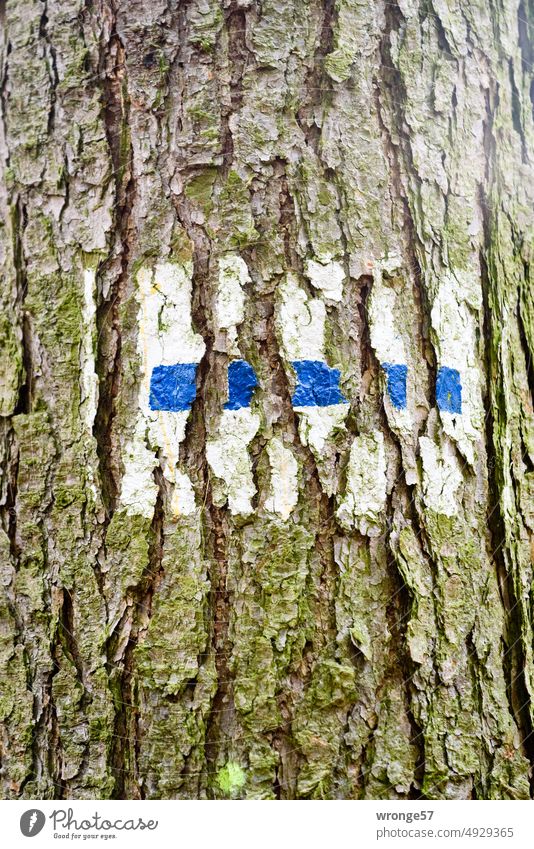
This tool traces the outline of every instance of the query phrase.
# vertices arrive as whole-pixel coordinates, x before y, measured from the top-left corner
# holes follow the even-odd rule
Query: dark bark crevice
[[[19,450],[16,435],[9,420],[3,420],[1,437],[4,444],[3,449],[4,461],[2,465],[2,487],[0,491],[0,512],[1,526],[8,537],[11,560],[15,570],[21,555],[21,548],[17,533],[17,494],[18,484]]]
[[[313,65],[306,78],[305,85],[305,95],[295,115],[296,120],[308,144],[319,159],[320,157],[320,148],[321,128],[316,124],[314,114],[318,106],[324,114],[331,100],[333,90],[330,79],[324,69],[324,62],[327,55],[332,51],[334,39],[334,28],[337,17],[337,13],[335,0],[323,0],[323,15],[319,40],[313,59]],[[320,98],[316,97],[319,92]]]
[[[527,418],[529,413],[532,415],[532,410],[534,403],[534,353],[531,346],[534,340],[529,340],[525,320],[523,313],[524,308],[521,297],[521,293],[518,291],[517,317],[519,337],[525,361],[525,368],[530,395],[530,410],[525,411]],[[527,270],[525,267],[525,279],[523,283],[527,288],[529,284],[525,282],[528,278]],[[533,464],[532,458],[528,458],[527,463]],[[525,456],[530,457],[527,451]],[[525,297],[529,297],[528,293]]]
[[[210,644],[205,660],[212,654],[215,660],[217,686],[205,724],[204,747],[207,774],[213,778],[221,751],[224,747],[225,717],[232,713],[232,676],[228,663],[231,652],[228,631],[231,608],[231,597],[226,584],[228,564],[227,537],[230,529],[224,510],[214,505],[211,481],[206,455],[206,422],[214,413],[207,401],[206,387],[218,377],[219,365],[223,359],[214,350],[213,332],[210,325],[207,299],[212,245],[203,228],[193,223],[188,202],[184,196],[172,197],[179,223],[185,230],[193,246],[193,274],[192,317],[194,329],[201,334],[207,349],[197,369],[197,393],[186,428],[186,437],[180,449],[181,456],[191,468],[200,470],[203,493],[203,524],[205,532],[204,552],[209,561],[208,579],[210,584],[209,605],[211,614],[210,629]],[[208,782],[208,795],[213,792]]]
[[[57,799],[64,799],[68,797],[68,786],[63,777],[63,765],[64,753],[59,720],[56,705],[51,698],[50,709],[50,722],[49,737],[50,743],[47,751],[48,755],[48,770],[53,782],[53,797]],[[51,651],[51,655],[54,663],[54,671],[52,677],[59,671],[60,657],[60,653],[59,646],[60,640],[56,639]]]
[[[210,574],[211,593],[210,606],[212,613],[212,625],[211,646],[214,654],[217,674],[217,687],[206,723],[205,744],[205,755],[208,774],[215,775],[218,755],[223,753],[225,748],[225,715],[231,716],[233,705],[232,676],[228,663],[231,653],[231,647],[228,637],[228,629],[231,612],[231,597],[226,585],[227,571],[228,567],[226,541],[227,530],[223,521],[223,512],[211,504],[209,516],[211,535],[214,547],[213,558],[213,567]]]
[[[47,57],[47,62],[50,80],[50,99],[48,119],[48,135],[53,136],[55,130],[57,99],[56,93],[59,81],[57,66],[56,52],[53,44],[49,36],[48,27],[49,20],[48,15],[48,0],[39,0],[42,4],[43,10],[40,17],[39,28],[39,36],[45,46]]]
[[[119,623],[106,643],[107,666],[110,671],[110,684],[113,694],[115,709],[113,735],[110,750],[110,765],[115,781],[112,798],[121,799],[144,798],[143,787],[139,780],[138,767],[140,742],[138,722],[139,711],[135,654],[142,631],[146,630],[152,614],[152,604],[155,593],[163,577],[163,560],[165,515],[163,504],[164,481],[161,469],[156,469],[154,475],[159,488],[149,535],[149,547],[147,564],[137,585],[127,588],[126,608]],[[124,642],[118,658],[116,652]]]
[[[527,78],[532,76],[534,61],[534,53],[533,40],[531,30],[534,35],[534,10],[531,0],[526,0],[527,6],[525,6],[525,0],[521,0],[518,6],[517,13],[518,37],[522,58],[522,68],[523,72]]]
[[[499,453],[498,429],[506,413],[506,400],[499,353],[501,332],[500,327],[501,316],[493,314],[492,303],[500,303],[495,290],[494,272],[490,268],[494,219],[489,190],[495,177],[496,159],[496,141],[493,131],[493,119],[497,98],[493,104],[488,91],[486,99],[486,120],[484,124],[484,144],[487,165],[486,176],[488,189],[480,188],[484,243],[480,256],[482,279],[484,337],[488,341],[484,348],[485,356],[484,369],[487,381],[485,388],[486,426],[486,446],[488,485],[487,520],[491,558],[495,568],[500,595],[505,617],[502,659],[509,710],[519,731],[524,751],[530,762],[534,766],[534,742],[532,720],[530,714],[530,699],[524,675],[525,653],[523,627],[521,621],[521,602],[516,591],[516,583],[508,556],[508,537],[502,512],[501,498],[504,486],[503,459]]]
[[[96,367],[99,380],[98,406],[93,429],[97,447],[101,489],[108,523],[116,509],[120,484],[120,454],[114,429],[116,414],[116,404],[121,384],[122,355],[121,305],[129,274],[136,236],[132,217],[136,194],[136,186],[133,173],[133,152],[129,135],[129,104],[125,74],[125,49],[116,30],[116,21],[114,17],[110,37],[101,58],[99,73],[103,80],[102,93],[106,131],[113,169],[116,202],[114,207],[115,223],[115,240],[107,260],[97,269],[97,279],[103,280],[111,275],[111,284],[108,296],[99,300],[96,321],[98,342],[97,346]]]
[[[449,39],[443,22],[434,5],[430,0],[428,2],[424,4],[428,7],[426,11],[428,15],[430,15],[434,23],[439,47],[444,54],[452,58],[456,57],[454,46]]]
[[[515,131],[519,137],[521,145],[522,161],[525,165],[529,163],[529,153],[527,149],[527,143],[523,126],[521,99],[519,91],[516,84],[513,61],[510,59],[508,64],[509,70],[511,97],[512,119],[513,126]]]
[[[403,180],[400,155],[404,156],[404,164],[410,173],[416,174],[402,107],[408,96],[401,74],[396,67],[391,54],[391,34],[400,30],[403,18],[401,10],[396,6],[389,4],[385,12],[386,26],[383,33],[380,45],[382,86],[377,88],[375,96],[377,114],[382,133],[382,137],[390,168],[392,202],[400,201],[403,214],[401,237],[403,250],[407,263],[407,268],[412,278],[414,296],[419,322],[419,337],[422,356],[426,366],[429,386],[434,386],[436,378],[436,365],[434,351],[430,343],[429,322],[430,307],[426,290],[423,284],[423,272],[418,255],[419,240],[413,213],[407,195]],[[400,143],[394,141],[386,115],[390,112]],[[387,93],[386,98],[381,92]],[[425,424],[421,421],[420,428]]]
[[[61,590],[61,604],[59,614],[58,637],[65,654],[71,662],[73,667],[76,671],[78,679],[84,688],[84,699],[86,704],[90,702],[91,698],[89,693],[85,687],[85,674],[83,664],[75,634],[74,617],[74,607],[73,598],[71,592],[68,588],[64,587]]]
[[[502,460],[499,456],[496,435],[497,422],[495,410],[503,411],[505,404],[497,356],[490,342],[485,348],[486,356],[485,371],[487,378],[486,395],[487,399],[486,444],[488,479],[488,497],[487,520],[491,558],[496,570],[499,589],[505,615],[505,627],[502,658],[510,713],[519,731],[525,754],[534,768],[534,729],[530,711],[531,699],[525,679],[525,665],[526,661],[523,628],[521,620],[521,602],[516,589],[516,584],[506,553],[508,549],[508,537],[502,512],[501,495],[504,486]],[[485,255],[481,253],[481,266],[483,277],[483,302],[485,337],[491,341],[498,333],[493,321],[499,322],[498,316],[493,316],[489,301],[489,295],[493,286]],[[484,223],[485,227],[486,251],[490,249],[490,224],[486,215]]]
[[[11,210],[12,244],[16,291],[16,307],[20,322],[22,354],[22,381],[19,387],[19,395],[14,415],[32,413],[35,396],[35,387],[33,357],[34,336],[32,330],[30,315],[25,310],[25,302],[28,286],[26,276],[25,262],[22,244],[22,235],[27,223],[27,212],[22,198],[19,197],[12,201]]]
[[[230,73],[229,85],[227,93],[223,94],[221,104],[221,130],[220,134],[221,142],[222,164],[219,172],[223,178],[228,175],[234,158],[234,145],[230,121],[232,115],[240,110],[243,98],[243,78],[246,70],[249,53],[246,42],[247,26],[247,15],[245,9],[241,8],[235,0],[231,0],[230,4],[224,9],[224,19],[228,42],[227,51]]]

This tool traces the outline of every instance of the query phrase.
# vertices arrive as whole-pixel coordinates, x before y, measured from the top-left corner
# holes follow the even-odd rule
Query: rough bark
[[[526,798],[534,759],[533,705],[534,355],[533,269],[534,7],[532,0],[324,0],[3,0],[1,71],[1,444],[0,771],[3,798]],[[174,328],[198,369],[191,413],[150,414],[145,411],[149,369]],[[320,360],[339,370],[343,398],[327,421],[292,403],[298,360]],[[228,364],[238,357],[253,365],[259,382],[249,409],[226,411]],[[442,367],[461,372],[462,413],[448,413],[435,402]],[[407,365],[407,407],[395,406],[384,364],[390,361]]]

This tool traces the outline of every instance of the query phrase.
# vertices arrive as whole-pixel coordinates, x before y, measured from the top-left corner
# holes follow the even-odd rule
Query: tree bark
[[[534,754],[533,704],[534,396],[533,214],[534,6],[531,0],[377,0],[128,0],[3,0],[0,125],[2,314],[0,329],[1,492],[0,771],[3,798],[528,798]]]

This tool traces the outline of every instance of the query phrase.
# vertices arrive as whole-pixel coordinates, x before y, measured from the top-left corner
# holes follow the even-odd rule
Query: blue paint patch
[[[382,367],[386,374],[387,378],[387,391],[392,404],[398,409],[405,409],[407,405],[407,391],[406,393],[408,367],[404,364],[393,364],[385,362]]]
[[[196,380],[197,362],[171,365],[159,365],[154,368],[151,376],[149,405],[152,410],[175,412],[189,410],[196,396]]]
[[[229,410],[234,410],[249,407],[254,389],[259,385],[254,370],[250,364],[243,360],[237,360],[230,363],[228,369],[228,391],[229,401],[225,404],[224,409]]]
[[[347,399],[343,396],[339,388],[340,373],[338,369],[331,368],[325,363],[321,361],[303,360],[296,360],[291,363],[297,374],[297,385],[292,400],[293,406],[324,406],[348,403]]]
[[[462,409],[462,389],[460,377],[460,373],[455,369],[447,367],[441,367],[438,371],[436,383],[436,399],[438,406],[441,411],[452,413],[461,413]]]

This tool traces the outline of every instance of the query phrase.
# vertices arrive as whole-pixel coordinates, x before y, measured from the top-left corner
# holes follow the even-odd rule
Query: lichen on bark
[[[0,425],[0,775],[3,798],[390,798],[528,798],[533,755],[532,578],[534,519],[533,107],[532,102],[534,8],[530,0],[362,3],[358,0],[93,0],[9,0],[1,5],[0,86]],[[187,409],[154,411],[149,396],[154,366],[194,366],[195,395]],[[336,377],[336,404],[293,404],[300,360]],[[258,379],[249,406],[227,410],[229,364],[237,359],[248,363]],[[454,373],[462,409],[443,403],[436,387],[445,368]],[[391,393],[387,369],[394,364],[407,382],[398,396]]]

